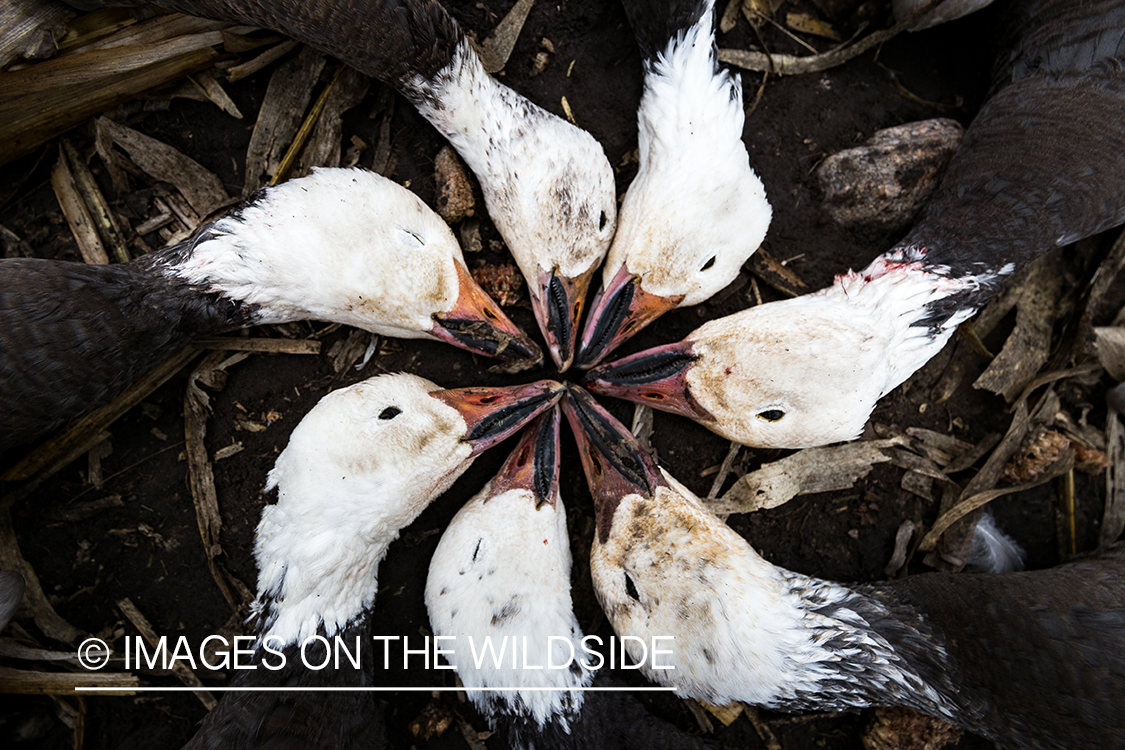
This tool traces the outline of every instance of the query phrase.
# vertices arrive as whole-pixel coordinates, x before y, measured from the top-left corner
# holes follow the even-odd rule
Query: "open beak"
[[[664,297],[643,291],[639,277],[629,272],[623,263],[609,285],[600,289],[593,303],[593,310],[585,326],[577,359],[576,366],[584,368],[593,367],[622,343],[667,311],[675,308],[683,299],[683,295]]]
[[[596,270],[596,266],[575,277],[566,277],[554,272],[541,272],[539,278],[539,289],[531,295],[534,314],[544,335],[550,353],[561,373],[567,370],[573,361],[583,306],[590,281]]]
[[[563,407],[575,437],[590,490],[595,502],[598,533],[601,543],[607,541],[614,511],[621,500],[632,493],[651,498],[659,486],[668,485],[652,458],[625,427],[594,401],[593,397],[579,386],[568,385],[568,395]]]
[[[441,340],[470,351],[505,360],[526,361],[528,369],[542,362],[542,350],[522,331],[506,317],[499,307],[473,279],[462,263],[455,261],[459,285],[458,297],[452,309],[446,312],[434,314],[431,335]]]
[[[512,489],[526,489],[534,494],[537,509],[546,503],[556,507],[559,496],[560,442],[560,413],[556,406],[542,415],[525,430],[519,443],[492,483],[491,496],[496,496]]]
[[[697,358],[692,352],[692,343],[686,340],[678,343],[656,347],[598,367],[588,372],[583,382],[592,392],[616,397],[642,404],[700,421],[715,421],[714,416],[698,402],[690,392],[687,375]]]
[[[429,395],[442,401],[458,411],[466,423],[464,440],[472,445],[474,456],[509,437],[531,420],[546,411],[560,399],[565,389],[563,385],[553,380],[541,380],[534,383],[519,386],[487,388],[464,388],[433,391]]]

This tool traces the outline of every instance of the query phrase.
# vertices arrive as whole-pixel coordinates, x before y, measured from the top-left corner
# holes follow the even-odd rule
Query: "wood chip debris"
[[[134,164],[154,179],[174,185],[190,206],[196,216],[184,217],[191,230],[211,212],[229,202],[229,197],[220,179],[197,162],[176,149],[158,140],[115,122],[105,117],[100,117],[96,122],[96,129],[127,154]]]
[[[964,732],[960,727],[933,717],[900,707],[880,707],[873,710],[872,720],[861,738],[864,750],[939,750],[949,744],[958,742]]]
[[[32,59],[52,56],[57,48],[57,41],[64,35],[67,21],[77,14],[73,9],[61,4],[43,2],[39,0],[8,0],[0,6],[0,70],[17,58]]]
[[[524,279],[518,268],[513,264],[486,264],[471,270],[470,275],[494,301],[503,307],[509,307],[518,303],[523,297]]]
[[[267,184],[272,176],[277,173],[284,155],[296,136],[311,102],[315,85],[326,62],[324,54],[306,45],[296,57],[282,64],[272,74],[253,130],[247,152],[243,198]]]
[[[875,464],[892,461],[884,450],[896,446],[909,446],[909,441],[904,437],[894,437],[889,439],[851,442],[835,446],[806,449],[762,467],[739,478],[731,489],[719,499],[705,503],[716,514],[746,513],[780,506],[796,496],[851,488],[858,479],[866,476]]]
[[[225,380],[226,369],[249,356],[245,351],[229,356],[222,352],[211,352],[193,371],[189,377],[185,397],[184,414],[185,447],[188,463],[188,480],[209,570],[220,591],[232,609],[237,612],[247,606],[252,597],[246,586],[227,571],[216,558],[222,554],[220,535],[222,524],[211,462],[204,442],[210,409],[208,395],[200,386],[200,382],[220,387]]]
[[[807,13],[789,12],[786,16],[786,25],[794,31],[827,38],[838,42],[842,41],[842,37],[831,24],[814,17]]]
[[[321,350],[321,342],[316,340],[298,339],[252,338],[236,336],[226,337],[207,337],[194,340],[194,345],[202,349],[281,354],[299,354],[318,355]]]
[[[65,218],[77,243],[83,259],[87,264],[100,265],[107,265],[109,261],[108,255],[94,226],[94,221],[81,195],[65,152],[60,150],[59,157],[51,173],[51,183]]]
[[[496,27],[493,32],[482,44],[480,50],[480,57],[486,71],[495,74],[504,68],[518,39],[535,0],[518,0]]]
[[[37,627],[47,636],[63,643],[76,644],[87,635],[62,618],[55,610],[46,596],[32,567],[22,555],[13,527],[9,503],[0,503],[0,569],[14,571],[20,574],[24,581],[24,589],[21,607],[30,614]]]
[[[1115,542],[1125,530],[1125,428],[1122,424],[1122,418],[1112,402],[1107,417],[1106,439],[1108,459],[1111,464],[1105,475],[1106,498],[1098,543],[1099,549]]]
[[[322,110],[317,118],[311,134],[301,150],[296,169],[290,177],[302,176],[310,173],[313,167],[335,167],[355,165],[343,165],[343,115],[363,101],[371,85],[370,78],[347,66],[342,66],[327,90]]]
[[[1010,403],[1014,401],[1045,365],[1050,354],[1052,335],[1056,321],[1068,312],[1061,307],[1064,292],[1065,262],[1061,251],[1053,251],[1037,259],[1038,272],[1024,278],[1018,293],[1010,300],[1016,309],[1016,325],[1000,352],[974,384],[974,388],[984,389],[1001,395]]]
[[[155,87],[171,83],[210,67],[222,54],[212,47],[222,41],[218,31],[177,37],[156,43],[96,50],[40,62],[16,71],[0,72],[0,164],[7,163],[92,117]]]
[[[928,0],[907,17],[890,28],[874,32],[858,40],[854,38],[826,52],[807,56],[799,56],[783,54],[772,54],[748,50],[719,49],[718,57],[721,62],[756,71],[792,75],[820,72],[841,65],[910,28],[917,19],[945,0]]]

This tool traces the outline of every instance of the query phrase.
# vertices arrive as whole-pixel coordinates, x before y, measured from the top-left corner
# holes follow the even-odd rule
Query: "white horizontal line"
[[[279,692],[380,692],[384,691],[405,692],[504,692],[527,691],[533,692],[546,691],[609,692],[672,692],[676,688],[655,686],[643,687],[610,687],[594,686],[565,688],[547,687],[405,687],[386,686],[374,687],[302,687],[272,686],[178,687],[82,686],[76,686],[75,692]]]

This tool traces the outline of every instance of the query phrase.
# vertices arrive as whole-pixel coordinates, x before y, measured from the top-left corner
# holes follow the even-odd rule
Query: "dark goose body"
[[[1125,544],[1119,544],[1098,555],[1047,570],[999,574],[924,574],[884,583],[849,586],[856,596],[828,607],[823,613],[852,606],[886,639],[909,667],[930,685],[946,685],[943,696],[956,723],[1000,743],[1029,748],[1125,748]],[[940,706],[922,701],[916,708],[935,714],[947,713]],[[873,705],[886,700],[875,691],[867,699]]]
[[[376,691],[232,691],[203,719],[195,736],[184,746],[186,750],[247,750],[253,748],[270,748],[274,750],[337,750],[351,748],[376,750],[387,746],[384,704]],[[358,638],[363,645],[360,651],[360,666],[357,670],[348,658],[342,657],[338,668],[321,642],[309,643],[304,657],[311,664],[329,663],[322,669],[312,671],[303,666],[300,648],[293,645],[276,649],[285,656],[285,666],[278,670],[269,670],[262,662],[277,666],[281,656],[258,650],[251,663],[256,669],[240,672],[231,683],[231,687],[349,688],[368,687],[374,684],[375,659],[367,623],[364,617],[335,635],[351,648]],[[318,635],[326,636],[322,627]]]
[[[254,310],[217,293],[211,293],[164,273],[164,268],[192,246],[190,240],[173,248],[123,264],[103,266],[32,259],[7,260],[0,267],[0,380],[5,384],[0,394],[0,411],[6,415],[0,426],[0,450],[34,439],[79,414],[104,404],[196,336],[213,334],[251,324]]]
[[[995,290],[999,281],[1052,247],[1066,245],[1125,223],[1125,128],[1120,125],[1125,119],[1125,4],[1111,0],[1096,2],[1042,0],[1009,3],[1005,18],[1011,42],[995,63],[991,95],[971,124],[936,193],[912,231],[895,248],[902,251],[925,250],[925,266],[947,266],[946,277],[998,277],[978,290],[953,295],[931,306],[933,324],[964,307],[979,307]]]
[[[1008,38],[996,63],[991,95],[969,127],[936,192],[908,236],[862,271],[840,274],[833,285],[813,294],[763,305],[706,323],[677,344],[660,347],[593,369],[586,379],[592,389],[691,417],[730,440],[755,447],[800,448],[853,439],[860,434],[876,402],[907,379],[942,348],[955,329],[1000,289],[1006,278],[1046,251],[1125,223],[1125,5],[1117,0],[1033,0],[1007,3]]]

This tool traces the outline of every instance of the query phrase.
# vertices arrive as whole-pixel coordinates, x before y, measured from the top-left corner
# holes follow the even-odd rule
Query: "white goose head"
[[[426,604],[435,635],[456,637],[451,659],[472,701],[493,725],[500,716],[526,723],[541,731],[547,722],[557,722],[565,730],[582,705],[583,693],[569,689],[590,684],[594,674],[579,667],[582,633],[573,613],[570,589],[571,556],[564,509],[558,490],[559,412],[554,408],[530,427],[498,475],[458,512],[444,533],[431,562],[426,588]],[[530,665],[570,667],[559,669],[523,669],[524,660]],[[537,688],[523,691],[488,692],[487,688]]]
[[[692,28],[670,40],[658,57],[646,65],[645,89],[638,113],[640,168],[624,199],[617,230],[602,273],[602,284],[583,334],[579,365],[591,366],[667,310],[698,304],[730,284],[763,240],[773,214],[760,179],[752,169],[742,137],[744,119],[740,77],[719,69],[715,55],[711,9]]]
[[[413,84],[427,94],[417,104],[419,111],[449,139],[479,179],[489,215],[501,233],[528,284],[533,309],[556,364],[564,371],[573,358],[580,318],[589,282],[608,249],[616,224],[615,178],[601,146],[589,133],[544,110],[488,75],[467,42],[461,44],[448,67],[433,80]]]
[[[311,175],[263,190],[241,209],[207,227],[184,251],[174,254],[166,272],[212,292],[221,293],[255,310],[254,322],[273,323],[314,318],[352,325],[383,335],[405,338],[436,338],[476,352],[508,359],[541,360],[539,348],[518,329],[468,274],[459,245],[444,222],[412,192],[377,174],[358,169],[315,169]]]
[[[593,392],[616,396],[692,418],[729,440],[755,447],[801,448],[854,439],[860,434],[877,401],[938,352],[957,325],[973,312],[967,308],[936,324],[928,323],[926,306],[958,290],[962,283],[921,269],[918,263],[891,265],[883,261],[862,272],[840,275],[833,286],[816,293],[755,307],[704,324],[678,343],[654,348],[590,370],[585,381]]]
[[[268,478],[267,489],[278,489],[277,503],[264,508],[256,537],[255,556],[259,571],[259,595],[255,608],[261,633],[275,635],[286,644],[313,635],[322,624],[330,637],[371,606],[377,589],[376,571],[389,545],[416,516],[466,470],[481,451],[515,432],[521,425],[551,406],[559,397],[561,386],[551,380],[509,388],[470,388],[442,390],[432,382],[408,374],[382,375],[329,394],[298,424]]]

